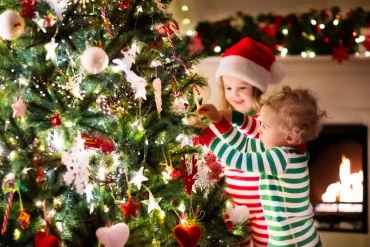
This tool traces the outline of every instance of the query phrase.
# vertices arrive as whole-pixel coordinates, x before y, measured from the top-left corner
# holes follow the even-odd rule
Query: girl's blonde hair
[[[222,76],[220,79],[219,88],[218,103],[216,106],[218,110],[233,110],[232,106],[228,103],[225,97],[224,82],[223,84]],[[252,110],[256,111],[254,112],[259,112],[262,106],[261,101],[261,97],[263,93],[261,90],[253,86],[252,99]]]

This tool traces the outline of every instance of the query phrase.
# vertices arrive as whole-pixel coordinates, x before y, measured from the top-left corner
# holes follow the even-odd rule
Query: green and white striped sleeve
[[[217,129],[217,130],[219,134],[218,136],[225,142],[230,146],[241,152],[263,152],[265,149],[262,142],[258,139],[254,139],[250,137],[245,135],[232,126],[225,118],[222,118],[222,119],[219,123],[213,124],[213,128]]]
[[[226,165],[231,168],[257,173],[278,176],[276,175],[283,174],[286,170],[288,162],[288,154],[281,148],[275,148],[261,152],[251,152],[246,153],[240,152],[223,141],[221,138],[217,137],[210,143],[209,147],[212,152]],[[256,140],[250,138],[250,142],[256,142]]]

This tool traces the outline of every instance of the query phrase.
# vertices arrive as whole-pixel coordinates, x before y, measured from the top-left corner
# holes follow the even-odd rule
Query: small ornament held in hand
[[[51,125],[55,127],[60,126],[62,122],[61,121],[60,117],[58,113],[55,113],[53,117],[51,119]]]

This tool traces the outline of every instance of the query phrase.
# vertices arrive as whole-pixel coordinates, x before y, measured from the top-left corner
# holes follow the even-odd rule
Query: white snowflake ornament
[[[77,193],[81,194],[85,192],[88,187],[89,181],[89,153],[84,148],[84,139],[82,139],[80,134],[79,134],[69,152],[62,152],[62,162],[67,168],[67,172],[63,176],[64,179],[67,185],[74,183]]]
[[[45,0],[54,11],[59,20],[63,20],[63,15],[66,10],[67,10],[68,6],[68,5],[72,4],[70,2],[70,0]]]

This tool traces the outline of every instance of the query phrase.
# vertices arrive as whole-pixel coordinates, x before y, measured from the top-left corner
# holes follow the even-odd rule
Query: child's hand
[[[232,121],[232,111],[230,110],[220,110],[219,112],[227,121],[231,123]]]
[[[202,115],[206,117],[213,123],[217,123],[221,121],[222,120],[222,116],[220,114],[217,110],[215,106],[211,104],[204,104],[198,108],[198,114]]]
[[[191,125],[195,127],[201,128],[203,129],[208,127],[208,125],[197,116],[190,116],[188,120]]]

